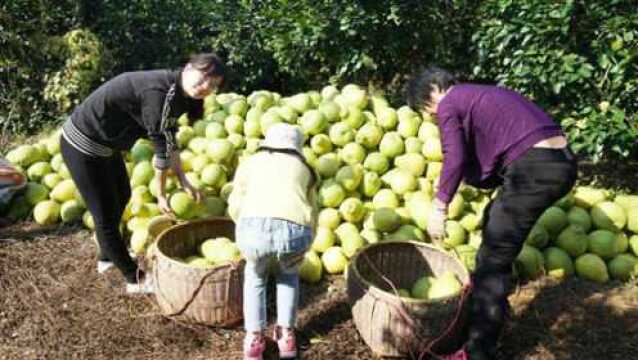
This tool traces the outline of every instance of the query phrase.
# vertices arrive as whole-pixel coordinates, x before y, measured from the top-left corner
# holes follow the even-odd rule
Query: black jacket
[[[193,99],[185,95],[181,87],[181,71],[159,70],[126,72],[106,82],[87,97],[74,111],[71,116],[71,122],[79,132],[94,142],[115,150],[129,150],[140,137],[148,137],[155,145],[156,167],[161,168],[167,167],[168,151],[176,149],[174,138],[176,127],[176,119],[193,108],[202,106],[202,100]]]

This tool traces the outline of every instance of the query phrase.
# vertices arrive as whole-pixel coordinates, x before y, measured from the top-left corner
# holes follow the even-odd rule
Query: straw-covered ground
[[[95,250],[88,231],[73,227],[44,228],[30,223],[22,223],[0,230],[0,359],[241,359],[242,329],[215,329],[185,325],[163,317],[150,296],[129,297],[123,294],[123,283],[116,272],[99,276],[95,270]],[[562,283],[545,278],[519,287],[510,299],[515,312],[503,336],[500,356],[504,359],[638,359],[638,290],[636,283],[597,285],[574,278]],[[324,279],[319,285],[303,285],[299,324],[301,359],[373,359],[373,354],[361,339],[352,320],[342,276]],[[267,358],[276,359],[271,345]]]

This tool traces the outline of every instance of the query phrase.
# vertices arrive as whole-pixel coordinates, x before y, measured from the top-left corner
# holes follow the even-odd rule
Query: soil
[[[96,271],[95,247],[89,232],[78,227],[43,227],[27,222],[0,229],[0,359],[241,359],[242,328],[218,329],[180,323],[162,316],[152,296],[128,296],[123,293],[123,281],[115,270],[100,276]],[[520,286],[511,297],[513,315],[501,339],[500,355],[501,359],[638,359],[638,288],[635,282],[598,285],[574,277],[561,283],[549,278],[543,278]],[[302,359],[375,359],[374,355],[360,337],[352,320],[342,276],[331,276],[314,285],[302,284],[298,339]],[[277,359],[275,346],[270,344],[265,359]],[[273,314],[273,301],[270,295],[269,314]]]

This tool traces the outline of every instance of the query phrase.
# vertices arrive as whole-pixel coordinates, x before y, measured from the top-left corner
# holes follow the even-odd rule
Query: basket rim
[[[203,268],[192,267],[169,256],[163,253],[159,245],[159,244],[166,236],[166,234],[172,231],[176,231],[185,227],[192,226],[193,224],[208,223],[221,221],[234,223],[230,218],[219,216],[215,216],[202,219],[189,220],[180,222],[162,231],[157,237],[155,249],[156,257],[168,262],[173,265],[177,265],[183,268],[207,271],[218,270],[227,267],[236,267],[246,261],[244,258],[237,260],[230,260],[217,264],[213,264],[209,267]]]
[[[460,297],[461,293],[440,298],[435,300],[431,299],[421,299],[401,297],[394,293],[385,291],[363,277],[360,273],[357,265],[361,255],[370,249],[375,247],[386,246],[394,244],[403,244],[412,245],[416,247],[425,247],[440,252],[454,260],[464,271],[467,276],[468,280],[462,283],[463,288],[467,287],[470,283],[470,273],[457,258],[438,248],[432,245],[412,240],[403,240],[399,241],[393,241],[370,244],[360,249],[350,260],[351,265],[347,277],[356,276],[357,280],[364,284],[375,297],[392,301],[396,301],[397,297],[401,302],[417,305],[425,305],[437,303],[442,303]]]

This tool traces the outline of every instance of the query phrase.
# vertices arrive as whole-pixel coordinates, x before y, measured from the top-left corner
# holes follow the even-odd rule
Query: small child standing
[[[245,359],[256,360],[261,359],[266,346],[264,331],[266,327],[266,291],[268,262],[273,259],[278,263],[280,270],[276,280],[277,318],[274,335],[282,359],[297,357],[297,348],[294,330],[299,296],[299,265],[310,245],[317,215],[315,173],[302,156],[303,135],[299,127],[279,122],[268,129],[265,139],[256,153],[240,163],[233,181],[233,189],[229,198],[229,214],[236,223],[236,242],[246,260],[243,291],[243,306],[246,335],[243,348]]]

